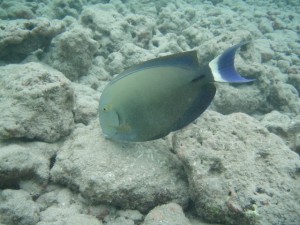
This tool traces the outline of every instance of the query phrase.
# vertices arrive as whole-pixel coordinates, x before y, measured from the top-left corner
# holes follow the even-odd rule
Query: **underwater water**
[[[296,0],[247,0],[243,1],[225,0],[157,0],[0,0],[0,225],[36,224],[41,225],[67,224],[116,225],[206,225],[210,224],[227,225],[296,225],[300,224],[300,20],[300,2]],[[99,122],[99,100],[102,92],[112,79],[128,68],[151,59],[193,50],[197,52],[199,63],[204,68],[213,59],[229,48],[242,42],[247,42],[236,55],[235,64],[238,72],[244,77],[255,81],[243,84],[235,84],[215,82],[216,93],[207,110],[187,126],[162,138],[144,142],[120,142],[105,138]],[[166,99],[157,96],[157,105],[147,105],[146,112],[165,104],[180,105],[179,97]],[[158,121],[157,115],[148,120],[153,123]],[[162,118],[167,120],[172,116],[167,112]],[[138,120],[141,115],[137,112],[132,120]],[[124,126],[120,131],[127,132],[130,127]],[[158,89],[146,86],[147,92]],[[138,95],[133,98],[138,101],[144,95]],[[117,93],[126,96],[126,90]]]

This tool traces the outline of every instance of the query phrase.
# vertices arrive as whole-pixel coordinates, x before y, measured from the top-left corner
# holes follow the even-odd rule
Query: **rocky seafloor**
[[[254,1],[214,0],[210,1],[174,0],[151,1],[143,0],[0,0],[0,224],[11,225],[102,225],[205,225],[210,224],[227,225],[300,225],[300,57],[300,5],[299,1]],[[97,110],[99,98],[103,89],[112,77],[132,65],[159,56],[196,49],[200,60],[206,63],[229,47],[242,41],[250,41],[246,49],[242,49],[236,59],[238,70],[243,76],[257,79],[253,83],[241,85],[217,84],[217,94],[209,109],[189,126],[162,139],[141,143],[118,143],[105,139],[100,129]]]

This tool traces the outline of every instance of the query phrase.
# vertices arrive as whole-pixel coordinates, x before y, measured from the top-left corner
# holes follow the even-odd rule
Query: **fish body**
[[[207,109],[214,97],[216,92],[214,81],[229,82],[247,82],[251,81],[242,77],[235,71],[233,63],[235,53],[242,43],[229,49],[215,59],[207,66],[200,66],[196,51],[185,52],[150,60],[130,68],[119,75],[106,86],[100,98],[99,109],[100,124],[106,137],[114,140],[139,142],[157,139],[165,136],[173,131],[181,129],[193,121],[202,113]]]

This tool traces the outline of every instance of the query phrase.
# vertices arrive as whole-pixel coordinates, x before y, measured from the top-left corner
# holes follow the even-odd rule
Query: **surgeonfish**
[[[114,78],[104,89],[100,98],[99,109],[100,124],[105,137],[113,140],[139,142],[147,141],[161,138],[172,132],[180,129],[186,126],[193,121],[206,110],[212,101],[216,92],[216,88],[214,82],[228,82],[243,83],[253,81],[253,79],[247,79],[240,76],[237,72],[234,66],[234,59],[236,51],[246,43],[241,43],[228,49],[222,54],[217,57],[207,65],[203,66],[199,63],[196,51],[189,51],[157,58],[142,63],[134,66],[126,70]]]

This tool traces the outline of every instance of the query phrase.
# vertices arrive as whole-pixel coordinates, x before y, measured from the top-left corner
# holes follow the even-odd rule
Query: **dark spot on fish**
[[[196,82],[204,78],[205,78],[205,74],[201,74],[201,75],[192,80],[192,82]]]

